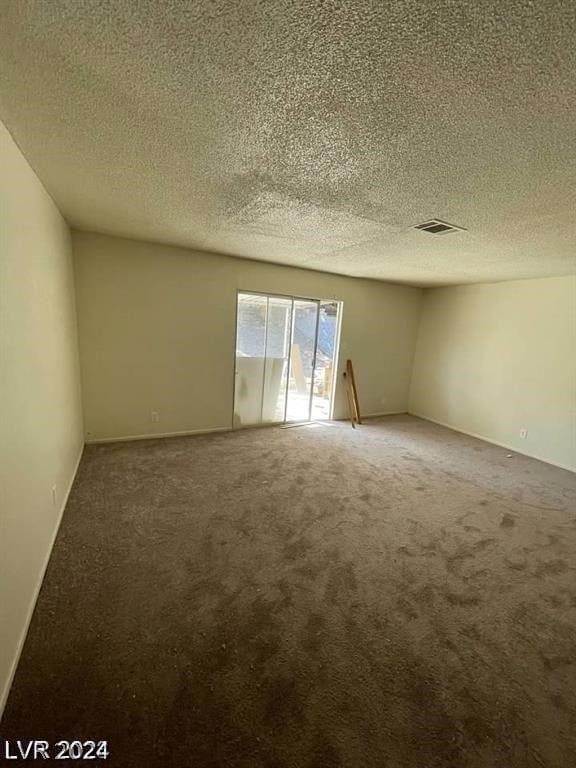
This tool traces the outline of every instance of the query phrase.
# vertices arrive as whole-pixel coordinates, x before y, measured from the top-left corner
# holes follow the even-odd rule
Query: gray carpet
[[[343,423],[87,447],[71,494],[0,731],[3,737],[108,739],[111,766],[306,768],[569,768],[576,765],[576,475],[529,459],[405,415],[374,421],[354,431]]]

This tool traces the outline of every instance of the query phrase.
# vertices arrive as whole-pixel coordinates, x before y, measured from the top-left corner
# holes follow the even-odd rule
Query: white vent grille
[[[440,235],[446,234],[457,231],[465,231],[464,227],[460,227],[437,219],[433,219],[415,226],[416,229],[433,234]]]

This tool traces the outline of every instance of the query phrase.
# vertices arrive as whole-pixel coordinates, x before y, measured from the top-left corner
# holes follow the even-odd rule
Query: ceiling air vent
[[[464,228],[441,221],[441,220],[434,219],[415,226],[416,229],[434,234],[445,234],[456,231],[464,231]]]

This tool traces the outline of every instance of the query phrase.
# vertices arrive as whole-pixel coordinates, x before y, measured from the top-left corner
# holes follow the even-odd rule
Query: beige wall
[[[0,353],[0,715],[67,495],[83,446],[74,293],[69,230],[52,201],[0,122]]]
[[[424,299],[411,390],[410,412],[476,435],[549,462],[576,469],[576,276],[426,290]],[[518,435],[523,428],[529,431],[525,440]]]
[[[349,278],[93,234],[73,232],[86,436],[90,440],[232,427],[236,293],[240,289],[343,300],[344,304],[340,371],[348,356],[354,361],[362,408],[365,413],[406,411],[421,293],[420,289]],[[339,377],[335,416],[346,415],[344,395]],[[161,421],[152,424],[150,412],[158,411]]]

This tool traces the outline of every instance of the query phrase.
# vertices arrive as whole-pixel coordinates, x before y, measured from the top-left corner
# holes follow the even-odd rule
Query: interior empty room
[[[576,756],[576,4],[557,0],[503,2],[258,0],[0,0],[0,765],[34,764],[46,760],[140,768],[574,768]]]

